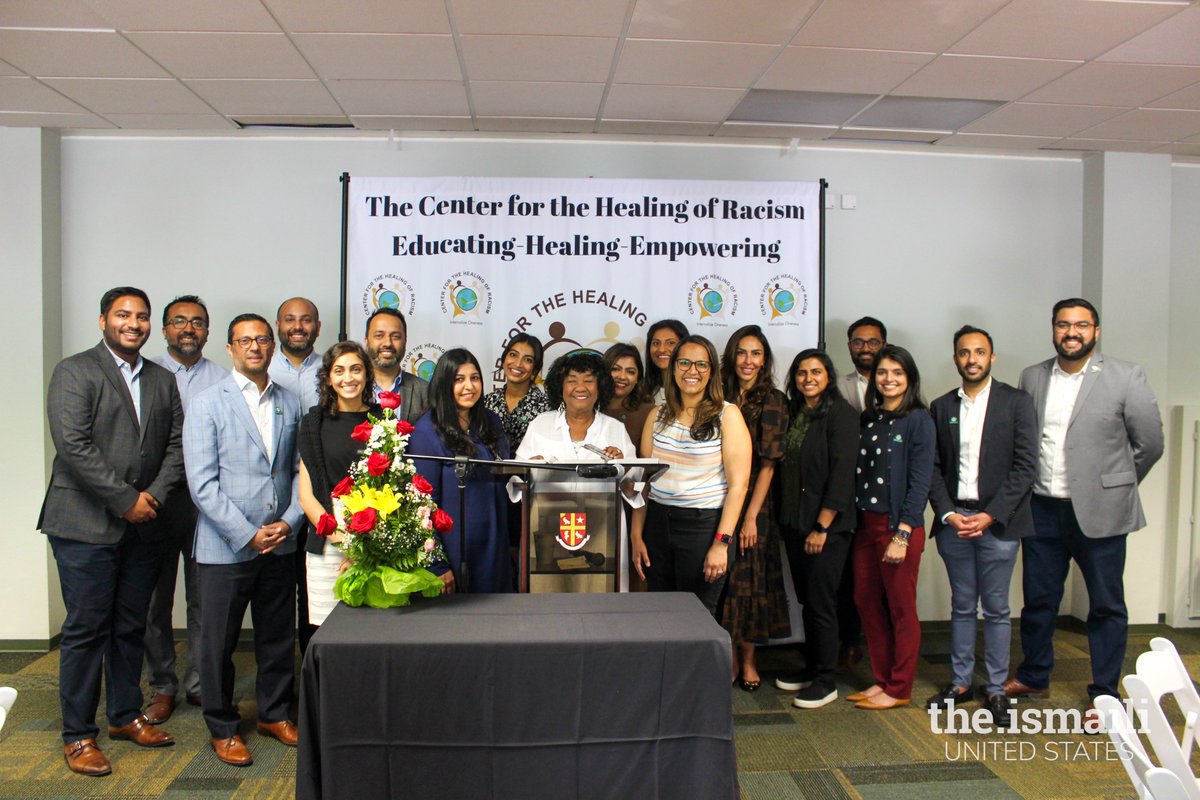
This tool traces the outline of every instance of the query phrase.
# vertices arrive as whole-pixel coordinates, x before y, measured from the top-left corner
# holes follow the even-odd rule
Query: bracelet
[[[717,533],[714,538],[714,542],[719,542],[729,545],[733,537],[729,534]]]
[[[891,543],[906,548],[909,546],[909,542],[907,538],[896,535],[891,538]]]
[[[899,537],[907,541],[911,536],[912,531],[905,531],[901,529],[897,529],[892,536]]]

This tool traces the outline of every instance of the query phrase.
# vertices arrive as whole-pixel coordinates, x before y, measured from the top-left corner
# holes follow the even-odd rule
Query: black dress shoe
[[[993,723],[998,732],[1002,729],[1006,729],[1010,727],[1012,720],[1010,707],[1008,697],[1003,693],[996,693],[988,696],[986,702],[986,708],[992,717]]]
[[[927,700],[926,707],[929,709],[938,709],[947,708],[951,702],[957,705],[962,703],[970,699],[972,695],[972,691],[970,687],[959,687],[954,684],[949,684],[940,691],[933,695]]]

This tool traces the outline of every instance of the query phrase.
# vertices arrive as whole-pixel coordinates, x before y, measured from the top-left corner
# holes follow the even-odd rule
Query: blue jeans
[[[1123,584],[1127,535],[1099,538],[1087,538],[1079,527],[1071,501],[1033,495],[1031,505],[1036,535],[1023,539],[1024,559],[1023,583],[1025,602],[1020,625],[1024,659],[1015,676],[1027,686],[1047,689],[1054,662],[1052,639],[1071,559],[1079,565],[1089,596],[1087,628],[1093,680],[1088,687],[1089,696],[1109,695],[1118,696],[1118,683],[1127,644],[1128,615],[1124,599]]]
[[[1003,684],[1008,676],[1011,629],[1009,598],[1009,587],[1019,547],[1019,540],[1000,540],[988,529],[978,537],[962,538],[952,526],[946,525],[936,535],[937,548],[945,564],[951,588],[951,662],[954,685],[965,688],[972,686],[975,663],[975,647],[977,623],[977,607],[982,607],[984,623],[984,659],[987,675],[986,693],[990,695],[1003,693]],[[976,512],[958,509],[958,513],[968,516]]]

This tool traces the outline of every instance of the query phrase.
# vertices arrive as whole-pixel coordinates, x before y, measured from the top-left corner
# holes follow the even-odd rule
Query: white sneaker
[[[774,682],[775,685],[779,690],[791,692],[797,692],[812,686],[812,680],[802,673],[795,673],[777,677]]]

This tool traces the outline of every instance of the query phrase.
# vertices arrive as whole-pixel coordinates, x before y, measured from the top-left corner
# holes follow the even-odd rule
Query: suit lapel
[[[275,386],[271,389],[270,406],[273,417],[272,424],[272,435],[273,441],[270,462],[279,454],[283,426],[282,403],[279,396],[280,392],[279,387]]]
[[[954,423],[947,425],[951,441],[953,457],[950,464],[953,480],[950,488],[952,496],[957,493],[957,486],[960,479],[959,468],[959,460],[961,449],[961,397],[956,393],[951,397],[950,410],[950,418]]]
[[[233,411],[234,415],[242,424],[251,438],[265,458],[266,454],[265,445],[245,400],[235,379],[231,376],[224,388],[227,395],[227,400]]]
[[[139,375],[138,384],[140,396],[141,422],[139,433],[139,444],[144,443],[145,434],[149,427],[149,422],[153,412],[154,405],[153,398],[154,388],[152,384],[153,378],[149,377],[145,368],[146,363],[143,359],[143,368]]]
[[[404,377],[405,373],[402,370],[399,376],[399,389],[398,393],[401,399],[400,414],[398,415],[400,419],[411,422],[409,418],[409,409],[411,405],[411,398],[413,385],[411,381],[405,381]]]
[[[1041,364],[1034,374],[1035,376],[1032,395],[1034,399],[1038,433],[1045,429],[1045,406],[1047,399],[1048,382],[1053,363],[1052,359]]]
[[[1085,370],[1081,386],[1073,407],[1068,427],[1073,425],[1085,403],[1088,396],[1098,379],[1103,369],[1103,357],[1099,352],[1095,352]]]
[[[93,351],[100,365],[101,372],[114,388],[121,399],[122,403],[126,410],[134,427],[140,431],[138,416],[133,403],[129,388],[120,370],[116,365],[108,348],[101,342]],[[139,378],[139,386],[142,379]]]

